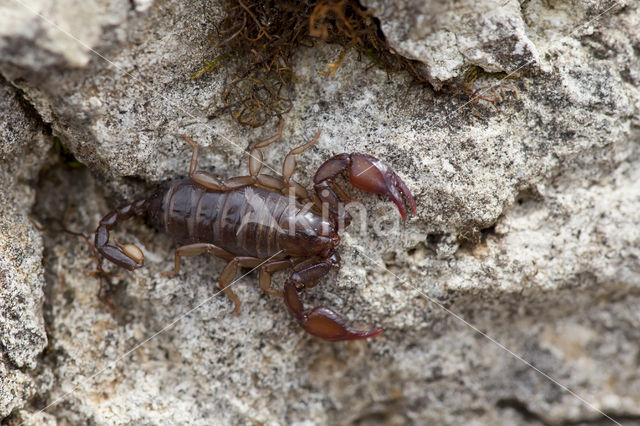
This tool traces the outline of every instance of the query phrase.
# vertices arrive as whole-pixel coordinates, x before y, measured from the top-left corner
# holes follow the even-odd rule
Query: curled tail
[[[141,250],[136,246],[132,244],[126,244],[122,245],[116,242],[116,246],[111,245],[107,245],[109,238],[109,231],[113,229],[118,222],[128,219],[134,216],[147,216],[148,200],[139,200],[134,202],[121,206],[108,214],[101,220],[95,234],[94,244],[98,252],[107,259],[117,265],[132,271],[144,265],[144,256]]]

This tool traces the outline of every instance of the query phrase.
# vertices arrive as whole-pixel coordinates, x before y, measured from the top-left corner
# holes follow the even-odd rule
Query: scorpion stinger
[[[148,204],[147,200],[139,200],[132,203],[126,204],[114,210],[103,218],[100,222],[95,234],[94,244],[97,251],[110,261],[129,270],[133,270],[144,266],[144,256],[141,250],[136,246],[132,244],[123,244],[116,243],[116,246],[108,245],[109,237],[109,231],[113,229],[118,222],[128,219],[134,216],[146,216],[147,212]]]

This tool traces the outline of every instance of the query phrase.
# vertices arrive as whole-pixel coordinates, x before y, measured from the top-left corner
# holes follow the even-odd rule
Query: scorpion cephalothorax
[[[259,286],[266,294],[282,297],[294,318],[309,333],[330,341],[363,339],[381,334],[381,329],[362,331],[350,329],[335,311],[323,305],[306,311],[301,302],[301,292],[316,285],[330,270],[340,268],[340,256],[336,250],[340,240],[338,234],[341,223],[348,225],[351,219],[342,206],[349,199],[333,179],[347,170],[352,185],[367,192],[388,195],[397,206],[402,217],[406,220],[406,210],[402,196],[406,198],[413,213],[417,211],[412,195],[400,177],[381,161],[369,155],[358,153],[336,155],[320,166],[314,177],[314,189],[311,193],[291,178],[295,169],[295,155],[302,153],[317,142],[320,132],[308,143],[291,150],[284,160],[281,178],[261,173],[263,155],[259,150],[282,138],[282,123],[277,134],[254,145],[250,152],[249,175],[236,177],[223,181],[204,171],[198,170],[198,146],[185,135],[185,140],[193,150],[188,178],[169,182],[161,186],[151,197],[121,206],[104,217],[96,230],[95,248],[106,258],[117,265],[132,270],[143,266],[144,258],[139,248],[130,244],[108,245],[110,231],[118,222],[134,216],[143,216],[157,229],[170,235],[182,245],[175,252],[174,268],[162,275],[169,276],[178,274],[182,257],[208,253],[228,261],[219,278],[219,286],[235,304],[234,313],[238,313],[241,303],[229,286],[237,274],[238,267],[259,268]],[[272,272],[290,268],[292,272],[281,291],[271,287]]]

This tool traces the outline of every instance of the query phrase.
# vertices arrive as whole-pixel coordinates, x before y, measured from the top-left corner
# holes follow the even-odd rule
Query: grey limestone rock
[[[539,54],[533,42],[529,38],[518,0],[449,1],[445,0],[425,1],[418,0],[391,2],[376,0],[366,0],[362,3],[371,10],[381,23],[381,28],[390,46],[404,56],[419,61],[425,65],[421,68],[428,80],[437,87],[450,80],[461,77],[473,65],[478,66],[488,72],[505,72],[510,73],[537,67],[539,63]]]
[[[42,310],[44,281],[42,262],[42,238],[27,216],[34,201],[35,193],[33,185],[51,142],[44,133],[40,122],[34,119],[37,115],[16,90],[0,78],[0,109],[2,113],[0,124],[0,180],[2,187],[0,196],[0,330],[0,416],[5,417],[16,407],[20,407],[35,392],[30,376],[20,369],[33,369],[36,365],[38,356],[47,343]]]
[[[358,326],[377,325],[386,329],[381,337],[364,342],[329,344],[303,334],[279,300],[260,293],[254,273],[233,285],[243,304],[239,316],[230,315],[232,305],[216,288],[223,262],[203,256],[184,259],[181,274],[167,279],[160,274],[171,267],[174,242],[138,221],[129,221],[111,234],[119,240],[144,247],[146,266],[131,273],[107,265],[110,305],[97,297],[102,281],[87,274],[97,266],[89,245],[81,238],[51,227],[38,232],[26,218],[59,218],[69,230],[90,234],[103,215],[122,201],[144,196],[162,181],[186,175],[191,152],[180,137],[186,133],[202,146],[200,167],[224,178],[247,173],[247,147],[275,131],[275,121],[260,129],[241,128],[227,116],[208,118],[226,81],[222,70],[193,81],[189,77],[218,53],[207,38],[222,12],[217,2],[143,1],[98,2],[76,9],[63,2],[37,9],[60,29],[26,12],[21,2],[7,0],[0,15],[0,73],[10,84],[3,89],[11,112],[32,104],[34,117],[2,116],[3,129],[16,127],[22,134],[2,144],[2,177],[10,182],[0,198],[0,252],[3,275],[0,413],[18,425],[51,422],[110,424],[579,424],[640,419],[640,379],[636,373],[640,350],[640,117],[640,10],[636,3],[582,1],[456,2],[453,10],[443,2],[367,2],[381,22],[381,28],[399,53],[421,60],[435,85],[459,78],[470,64],[491,71],[512,71],[526,63],[527,72],[514,81],[483,74],[474,84],[492,102],[454,93],[435,93],[408,83],[403,73],[387,75],[350,50],[334,76],[318,74],[341,53],[339,47],[320,44],[297,52],[294,108],[287,114],[283,140],[265,150],[266,168],[278,173],[285,154],[323,129],[318,145],[299,157],[297,179],[308,187],[315,170],[326,159],[339,152],[365,152],[387,161],[409,185],[418,203],[418,215],[403,223],[389,200],[355,191],[354,222],[342,235],[342,269],[305,294],[305,305],[330,305]],[[49,133],[62,141],[87,168],[53,165]],[[62,27],[84,43],[77,45],[58,32]],[[278,287],[286,277],[279,272],[273,280]]]

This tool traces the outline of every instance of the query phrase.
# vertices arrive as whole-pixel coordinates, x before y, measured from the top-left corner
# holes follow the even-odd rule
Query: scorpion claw
[[[346,326],[343,319],[334,311],[330,308],[322,306],[311,309],[311,311],[305,312],[303,321],[297,320],[307,332],[311,334],[329,341],[351,340],[364,339],[377,336],[384,331],[381,329],[375,329],[367,331],[353,330]]]
[[[284,291],[284,299],[290,311],[300,325],[309,333],[313,335],[329,341],[354,340],[363,339],[374,337],[382,333],[383,329],[375,329],[367,331],[353,330],[346,326],[344,321],[335,311],[330,308],[322,306],[314,308],[309,311],[304,311],[300,297],[301,291],[296,288],[295,284],[289,281],[285,284]]]
[[[339,204],[345,200],[331,187],[330,183],[336,176],[344,171],[349,169],[349,181],[354,187],[371,193],[388,195],[396,205],[403,219],[408,216],[403,197],[407,200],[412,212],[416,215],[416,205],[410,190],[402,180],[387,164],[376,158],[366,154],[356,153],[348,154],[344,153],[335,156],[327,161],[319,168],[314,177],[314,186],[317,195],[322,202],[327,202],[333,214],[338,214]]]
[[[396,205],[403,219],[406,219],[406,210],[402,196],[406,198],[414,215],[416,214],[416,204],[410,191],[406,185],[402,180],[387,164],[376,158],[366,154],[354,153],[350,154],[351,166],[349,178],[352,185],[362,190],[372,193],[388,195]]]

